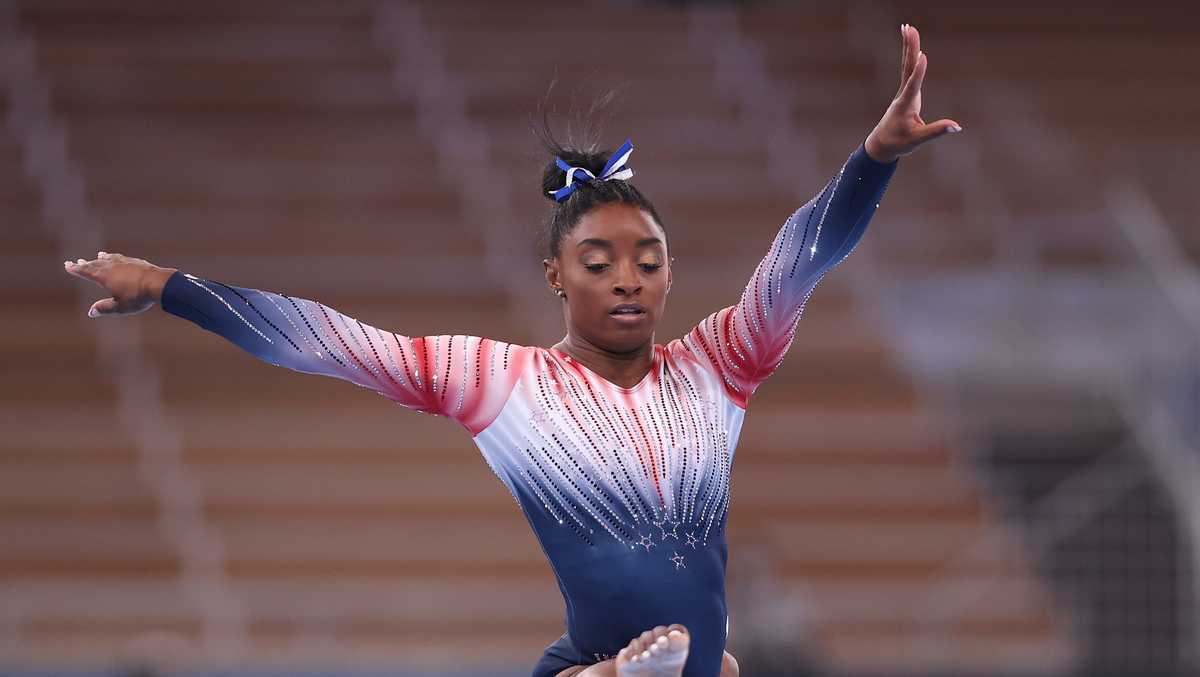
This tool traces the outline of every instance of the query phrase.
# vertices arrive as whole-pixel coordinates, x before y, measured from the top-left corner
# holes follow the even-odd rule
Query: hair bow
[[[627,139],[613,154],[604,167],[599,177],[583,167],[574,167],[568,164],[559,157],[555,158],[557,166],[566,173],[565,186],[555,191],[547,191],[559,202],[566,200],[581,184],[594,180],[606,181],[615,179],[626,180],[633,176],[633,169],[625,166],[633,148],[632,139]]]

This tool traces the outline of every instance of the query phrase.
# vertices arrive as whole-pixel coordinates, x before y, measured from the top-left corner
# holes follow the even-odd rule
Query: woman
[[[927,64],[915,28],[902,26],[901,86],[885,115],[827,186],[785,223],[736,304],[712,313],[685,336],[663,345],[653,342],[672,279],[666,232],[653,204],[629,182],[630,142],[613,154],[580,152],[549,144],[555,157],[543,176],[542,192],[556,204],[549,222],[549,256],[543,261],[545,278],[562,303],[568,335],[552,348],[514,345],[480,337],[456,335],[409,337],[377,329],[315,302],[259,290],[230,286],[119,254],[99,252],[96,260],[64,263],[69,272],[102,285],[111,295],[90,308],[89,317],[139,313],[160,302],[164,310],[220,334],[266,362],[304,372],[335,376],[366,387],[410,409],[451,417],[465,427],[528,519],[553,568],[566,604],[566,633],[545,652],[533,675],[593,677],[605,675],[737,675],[737,663],[724,649],[728,629],[724,585],[727,550],[724,532],[732,458],[750,396],[783,359],[808,296],[826,273],[848,255],[865,231],[899,159],[923,142],[960,129],[951,119],[927,124],[920,118],[920,89]]]

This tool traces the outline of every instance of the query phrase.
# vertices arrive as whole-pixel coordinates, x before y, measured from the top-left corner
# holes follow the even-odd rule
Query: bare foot
[[[618,677],[681,677],[688,653],[690,637],[684,625],[674,624],[669,627],[658,626],[633,639],[628,646],[621,650],[616,659],[616,670]]]

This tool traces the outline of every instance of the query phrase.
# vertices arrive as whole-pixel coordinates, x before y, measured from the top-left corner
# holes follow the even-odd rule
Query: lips
[[[621,317],[644,315],[646,311],[644,306],[637,304],[620,304],[609,310],[611,311],[608,314]]]

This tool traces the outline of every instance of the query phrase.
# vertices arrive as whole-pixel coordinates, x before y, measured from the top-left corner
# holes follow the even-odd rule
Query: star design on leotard
[[[699,541],[692,532],[686,532],[687,539],[686,544],[696,549],[696,545]]]
[[[674,552],[674,557],[669,558],[675,565],[676,570],[687,567],[684,563],[685,557],[677,552]]]
[[[639,533],[640,540],[636,542],[636,545],[640,545],[644,547],[647,552],[656,545],[650,535],[643,535]]]
[[[662,531],[661,538],[664,542],[668,536],[679,540],[677,530],[681,523],[679,521],[668,518],[664,518],[664,522],[658,526]],[[670,525],[670,529],[667,529],[665,525]]]

